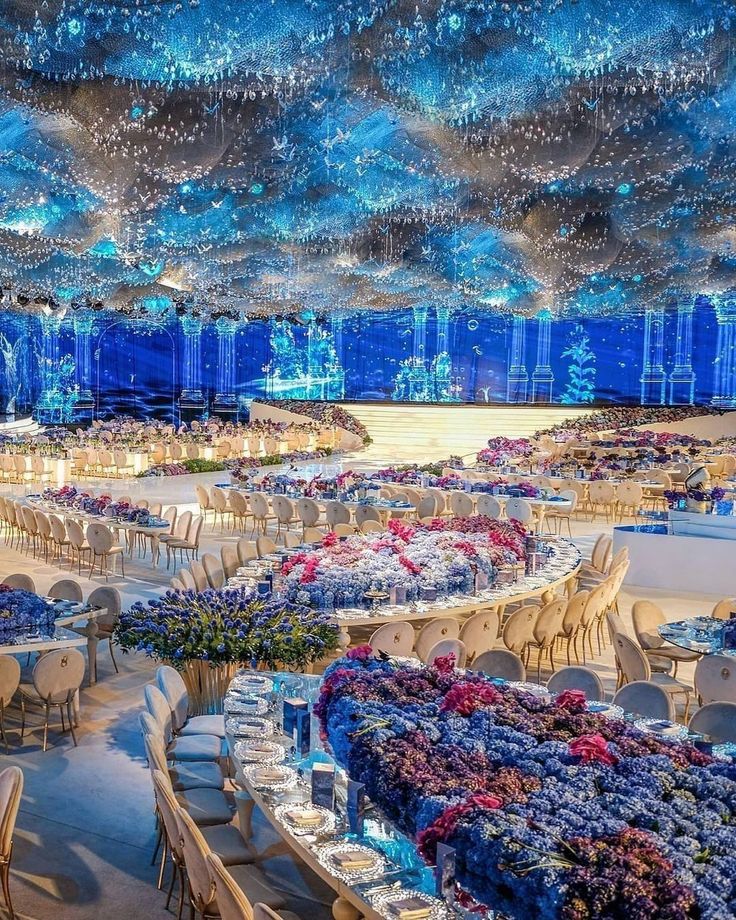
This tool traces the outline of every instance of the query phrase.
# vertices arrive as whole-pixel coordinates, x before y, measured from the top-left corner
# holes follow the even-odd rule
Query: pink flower
[[[569,743],[569,750],[572,755],[580,757],[582,763],[590,763],[595,762],[612,765],[617,763],[617,759],[609,749],[607,741],[599,734],[581,736]]]
[[[334,545],[339,542],[338,535],[333,531],[326,534],[322,541],[322,547],[329,547]]]
[[[452,674],[454,672],[456,659],[455,653],[451,652],[445,656],[440,656],[434,659],[432,666],[439,674],[446,675]]]
[[[350,660],[355,660],[365,662],[373,656],[373,651],[372,646],[368,644],[364,644],[350,649],[346,652],[346,657]]]
[[[556,707],[571,712],[581,712],[585,711],[587,707],[587,703],[584,691],[573,689],[567,689],[560,693],[555,702]]]
[[[400,563],[412,574],[418,575],[422,571],[420,566],[419,566],[403,554],[399,554],[398,558]]]
[[[453,711],[462,716],[469,716],[477,710],[498,701],[500,695],[496,689],[486,682],[482,683],[476,683],[460,681],[452,686],[445,696],[440,706],[440,711]]]

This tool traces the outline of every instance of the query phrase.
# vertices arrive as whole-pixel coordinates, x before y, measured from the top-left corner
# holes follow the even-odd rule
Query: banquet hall
[[[3,0],[0,20],[0,917],[22,920],[167,920],[725,920],[736,917],[736,121],[736,5],[723,0],[161,0]]]

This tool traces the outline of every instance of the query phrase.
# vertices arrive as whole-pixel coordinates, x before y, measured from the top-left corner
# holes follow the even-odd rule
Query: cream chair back
[[[166,833],[166,838],[177,863],[181,863],[183,859],[179,828],[176,818],[176,812],[179,807],[177,800],[172,788],[170,779],[166,770],[158,768],[151,770],[152,779],[156,801]],[[144,741],[148,752],[150,742],[147,737]]]
[[[228,504],[228,497],[224,490],[216,487],[211,488],[211,506],[219,513],[223,513],[229,511]]]
[[[715,605],[711,613],[712,617],[719,619],[727,620],[731,618],[732,613],[736,612],[736,598],[729,597],[721,600]]]
[[[614,654],[624,677],[627,683],[638,681],[649,681],[651,677],[651,671],[649,663],[643,652],[629,636],[617,632],[613,639]]]
[[[634,603],[632,609],[632,618],[634,633],[641,647],[647,651],[661,647],[665,643],[658,631],[658,627],[667,622],[665,614],[657,604],[647,600],[639,600]]]
[[[699,659],[696,665],[694,680],[696,693],[703,704],[725,701],[736,703],[736,662],[732,657],[720,654],[713,654]]]
[[[525,605],[510,614],[503,628],[502,636],[505,647],[518,655],[522,655],[527,647],[534,637],[534,628],[540,609],[537,605]]]
[[[203,522],[203,517],[199,515],[193,517],[187,530],[187,535],[186,540],[192,547],[197,548],[199,547]]]
[[[189,567],[190,571],[195,583],[196,589],[199,592],[206,591],[210,586],[206,571],[202,563],[196,560],[191,560]]]
[[[21,769],[17,766],[9,766],[0,772],[0,859],[4,862],[8,861],[11,855],[13,836],[21,800],[24,783],[24,777]]]
[[[253,920],[254,914],[253,908],[242,889],[238,886],[219,858],[215,853],[209,852],[206,858],[206,863],[215,892],[219,913],[221,920]]]
[[[346,523],[337,523],[331,528],[338,537],[345,537],[354,536],[356,532],[355,528],[352,524]]]
[[[256,544],[252,541],[242,536],[236,543],[238,558],[241,566],[258,558],[258,554]]]
[[[79,583],[71,579],[60,579],[50,586],[47,596],[51,598],[73,601],[78,603],[83,600],[83,592]]]
[[[461,668],[465,667],[467,656],[465,645],[460,639],[443,639],[435,644],[429,651],[427,655],[426,664],[431,665],[438,658],[450,656],[454,656],[454,668]]]
[[[365,521],[374,521],[380,524],[381,522],[381,517],[379,511],[375,508],[368,505],[359,505],[355,510],[355,520],[358,527],[361,527]]]
[[[487,650],[479,655],[472,664],[472,670],[482,672],[490,677],[494,677],[509,681],[524,681],[526,677],[526,670],[519,656],[508,650],[499,648]]]
[[[298,500],[296,504],[297,514],[301,521],[304,528],[311,527],[317,524],[321,514],[319,505],[311,498],[306,497]]]
[[[611,536],[603,533],[596,541],[591,556],[591,563],[594,568],[601,572],[606,572],[609,567],[609,562],[612,551],[612,545],[613,541]]]
[[[233,489],[228,492],[228,499],[230,508],[237,518],[245,518],[249,513],[247,500],[244,494],[237,490]]]
[[[279,524],[289,524],[296,516],[294,504],[290,499],[282,495],[274,495],[272,498],[272,507]]]
[[[714,743],[736,743],[736,702],[719,701],[709,703],[701,707],[691,718],[688,726],[691,732],[699,733],[706,736]]]
[[[74,648],[54,650],[40,657],[34,667],[32,674],[32,681],[39,696],[45,701],[56,703],[67,702],[71,694],[79,690],[84,677],[85,667],[85,659],[81,652]]]
[[[308,543],[318,543],[322,541],[325,535],[320,529],[313,527],[308,527],[304,529],[303,542]]]
[[[235,575],[237,570],[240,566],[240,563],[236,546],[229,544],[222,544],[220,551],[221,562],[225,578],[229,579]]]
[[[188,716],[188,708],[189,704],[187,688],[180,674],[173,668],[163,664],[156,670],[156,679],[158,687],[166,699],[171,713],[173,731],[180,731],[186,723]]]
[[[450,508],[453,515],[457,517],[469,517],[473,515],[474,506],[472,497],[467,493],[460,491],[454,491],[450,493]]]
[[[178,539],[185,540],[194,514],[190,511],[185,511],[179,515],[176,521],[174,531],[174,536]]]
[[[473,662],[478,655],[495,647],[498,641],[501,620],[499,608],[491,608],[477,612],[469,617],[461,626],[458,637],[465,643],[469,661]]]
[[[184,860],[186,866],[189,890],[195,907],[203,916],[208,913],[207,908],[214,901],[215,893],[215,888],[210,877],[206,858],[210,851],[209,847],[204,837],[188,813],[179,806],[175,813]]]
[[[189,569],[187,568],[181,568],[177,574],[179,579],[186,590],[198,591],[197,585]]]
[[[569,637],[573,636],[581,625],[586,605],[590,595],[590,591],[578,591],[568,601],[561,627],[561,632],[565,637]]]
[[[488,493],[479,493],[476,500],[476,514],[484,516],[497,520],[501,517],[502,512],[502,508],[500,503],[496,497]]]
[[[617,497],[620,505],[627,507],[638,508],[641,504],[643,500],[643,487],[636,482],[630,481],[624,481],[617,487]]]
[[[425,494],[419,501],[416,507],[417,511],[417,515],[418,519],[435,517],[437,514],[437,503],[434,495],[429,494]]]
[[[32,593],[36,593],[35,582],[31,576],[21,573],[16,573],[5,577],[1,583],[14,589],[27,591]]]
[[[369,640],[369,644],[375,652],[382,652],[394,656],[410,656],[414,645],[414,629],[410,623],[402,621],[384,624],[374,631]]]
[[[153,684],[148,684],[144,689],[144,697],[147,710],[156,722],[165,745],[171,741],[173,733],[173,726],[171,709],[166,698],[159,688]]]
[[[100,556],[108,555],[113,546],[114,542],[113,534],[107,526],[97,522],[92,522],[87,526],[86,535],[87,542],[95,555]]]
[[[71,546],[78,549],[84,545],[85,540],[84,533],[80,524],[76,521],[70,518],[66,519],[66,530]]]
[[[605,699],[605,691],[602,683],[598,675],[590,669],[580,666],[568,666],[562,668],[553,674],[547,683],[547,688],[551,693],[558,694],[566,690],[579,690],[585,693],[586,699],[590,701],[601,701]]]
[[[96,622],[101,626],[105,626],[110,628],[116,625],[121,613],[122,605],[122,601],[120,593],[117,588],[109,586],[101,586],[94,589],[90,594],[87,600],[89,604],[106,609],[106,613],[102,614],[98,617]]]
[[[225,575],[223,570],[217,557],[209,553],[205,553],[202,557],[202,563],[209,586],[215,590],[219,590],[224,586],[225,580]]]
[[[327,522],[333,530],[337,524],[350,524],[350,510],[342,503],[338,501],[330,501],[326,503],[325,511]]]
[[[447,639],[455,639],[459,637],[459,623],[455,618],[443,617],[425,623],[421,628],[416,638],[415,647],[416,656],[422,661],[426,661],[429,653],[438,642]]]
[[[267,496],[263,493],[259,492],[254,492],[249,495],[250,506],[256,520],[263,521],[268,517],[269,512],[269,508]]]
[[[549,647],[560,633],[568,601],[562,597],[551,601],[540,610],[535,623],[533,632],[535,641],[543,648]]]
[[[360,531],[365,534],[384,532],[385,528],[381,522],[369,519],[363,521],[360,527]]]
[[[257,536],[256,545],[258,558],[263,558],[264,556],[271,555],[277,552],[277,545],[270,537],[263,535]]]
[[[620,706],[629,714],[640,717],[671,721],[675,721],[675,708],[673,698],[662,687],[647,680],[638,680],[626,684],[616,693],[613,699],[614,704]]]
[[[515,520],[527,525],[532,522],[534,518],[534,514],[531,504],[523,498],[511,497],[506,501],[506,515],[509,520]]]
[[[20,664],[16,658],[10,655],[0,655],[0,705],[3,709],[10,703],[20,684],[21,670]]]
[[[195,492],[200,510],[200,511],[204,512],[210,509],[211,506],[210,497],[206,489],[201,485],[195,485]]]
[[[296,533],[290,532],[286,532],[283,534],[284,538],[284,546],[287,548],[294,548],[300,545],[303,539]]]

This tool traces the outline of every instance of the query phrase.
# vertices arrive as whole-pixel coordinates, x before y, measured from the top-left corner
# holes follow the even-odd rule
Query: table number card
[[[357,836],[363,836],[363,831],[365,808],[365,788],[364,784],[348,779],[347,784],[347,815],[350,831]]]
[[[333,764],[327,763],[315,763],[312,770],[311,781],[311,800],[314,805],[318,805],[333,811],[335,806],[335,768]]]
[[[311,717],[308,709],[302,709],[297,712],[296,723],[296,751],[299,756],[306,757],[309,753],[311,749]]]
[[[294,733],[296,729],[298,712],[308,710],[308,705],[307,701],[300,698],[288,698],[283,700],[283,714],[282,718],[283,732],[286,736],[293,739]]]

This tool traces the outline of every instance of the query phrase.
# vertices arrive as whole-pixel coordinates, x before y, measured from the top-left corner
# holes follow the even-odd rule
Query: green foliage
[[[226,469],[225,464],[220,461],[204,459],[187,459],[181,463],[186,468],[189,473],[197,473],[220,472]]]
[[[567,348],[561,353],[563,357],[571,358],[571,362],[568,366],[569,381],[560,401],[564,404],[593,403],[595,396],[595,383],[596,369],[594,365],[596,357],[590,346],[590,340],[582,325],[577,324],[569,335]]]

